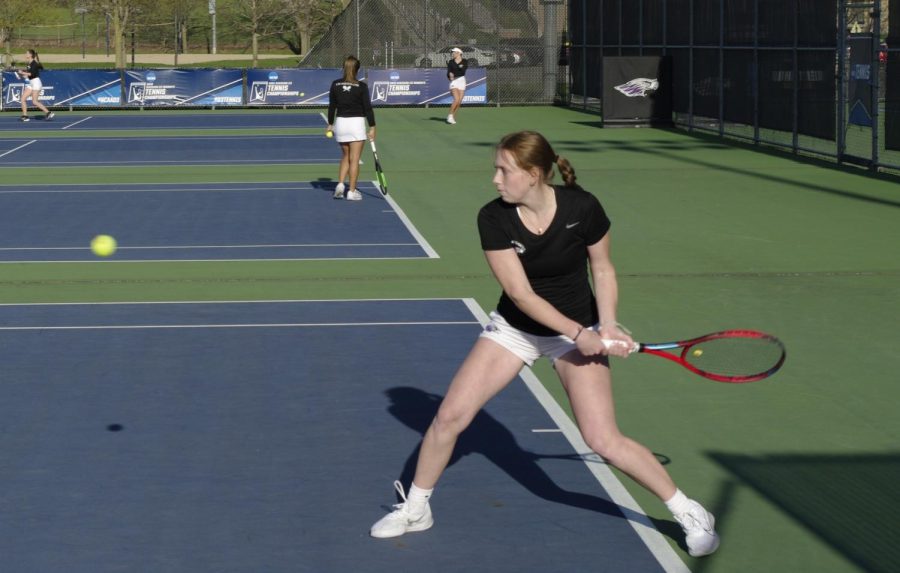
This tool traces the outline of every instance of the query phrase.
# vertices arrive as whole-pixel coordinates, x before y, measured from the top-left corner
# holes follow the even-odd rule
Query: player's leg
[[[334,193],[334,199],[343,199],[345,195],[345,190],[346,188],[344,183],[349,173],[349,166],[350,144],[346,142],[339,143],[342,155],[339,165],[339,180]]]
[[[606,460],[656,495],[666,504],[685,531],[689,552],[695,556],[706,555],[716,550],[719,541],[714,529],[714,518],[698,503],[685,497],[677,488],[666,470],[649,449],[621,433],[616,423],[610,371],[606,359],[585,357],[576,351],[567,354],[555,362],[555,367],[570,401],[578,426],[587,445]]]
[[[35,106],[42,111],[47,119],[51,119],[52,117],[51,113],[46,106],[45,106],[40,102],[40,98],[42,89],[33,90],[32,91],[32,100]]]
[[[357,187],[357,183],[359,175],[359,163],[364,145],[365,140],[349,142],[348,166],[349,170],[349,187],[347,193],[347,200],[361,200],[362,196]]]
[[[461,104],[462,99],[464,91],[462,90],[455,88],[451,89],[452,101],[447,120],[447,122],[451,124],[455,124],[456,122],[455,116]]]
[[[402,485],[395,484],[404,502],[397,505],[395,510],[374,524],[369,532],[372,536],[382,538],[396,537],[407,532],[422,531],[431,527],[433,520],[428,500],[438,480],[448,464],[459,436],[489,400],[513,380],[523,366],[522,360],[492,340],[480,336],[455,375],[434,419],[425,434],[420,449],[415,472],[408,499],[403,492]]]
[[[31,96],[31,89],[26,84],[22,90],[20,99],[22,112],[22,116],[21,117],[23,121],[28,121],[27,99]]]

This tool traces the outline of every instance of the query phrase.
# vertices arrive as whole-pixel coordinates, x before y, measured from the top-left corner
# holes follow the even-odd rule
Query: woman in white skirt
[[[31,98],[35,106],[45,114],[45,119],[50,121],[55,115],[47,109],[39,100],[43,86],[40,77],[43,67],[35,50],[30,49],[26,51],[25,57],[27,62],[27,67],[16,72],[16,75],[27,82],[21,93],[21,106],[22,112],[21,121],[26,122],[30,120],[28,115],[27,100]]]
[[[375,139],[375,120],[368,87],[366,83],[356,79],[360,68],[360,61],[352,55],[346,58],[343,65],[343,78],[333,81],[329,94],[328,125],[326,130],[333,133],[342,150],[342,157],[339,169],[339,181],[334,192],[334,198],[355,201],[362,200],[362,195],[356,187],[359,171],[359,161],[366,138]],[[349,176],[349,188],[344,182]],[[368,121],[368,136],[365,128]]]
[[[462,49],[455,47],[451,50],[452,58],[447,65],[447,76],[450,81],[449,89],[453,99],[447,119],[447,123],[452,124],[456,123],[455,115],[461,105],[466,87],[465,73],[468,66],[467,60],[462,57]]]

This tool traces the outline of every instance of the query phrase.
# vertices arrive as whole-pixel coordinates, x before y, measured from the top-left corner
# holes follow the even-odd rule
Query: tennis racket
[[[718,382],[739,383],[759,381],[772,375],[780,369],[786,358],[786,351],[782,342],[774,336],[752,330],[726,330],[687,340],[663,343],[636,343],[631,352],[646,353],[670,360],[701,376]],[[614,344],[625,344],[620,341],[604,339],[603,343],[608,347]]]
[[[386,179],[377,152],[376,146],[374,140],[369,140],[373,154],[376,173],[381,192],[384,196],[388,194]]]

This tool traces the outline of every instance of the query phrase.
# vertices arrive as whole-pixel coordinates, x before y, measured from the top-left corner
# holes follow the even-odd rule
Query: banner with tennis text
[[[402,105],[447,104],[453,103],[449,88],[449,81],[446,76],[446,70],[439,68],[429,68],[427,69],[372,69],[368,71],[368,81],[373,105]],[[487,104],[487,93],[486,70],[482,68],[469,68],[466,73],[467,88],[463,97],[463,104]]]
[[[246,105],[251,106],[294,105],[328,105],[330,84],[341,76],[340,69],[272,69],[268,70],[250,69],[247,72],[247,96]]]
[[[119,71],[99,70],[46,70],[40,74],[43,86],[40,99],[43,104],[49,107],[80,106],[109,107],[118,107],[121,103],[122,83]],[[3,72],[3,107],[18,107],[25,82],[9,72]]]
[[[125,106],[238,106],[243,105],[243,71],[238,69],[159,69],[155,70],[125,70]]]

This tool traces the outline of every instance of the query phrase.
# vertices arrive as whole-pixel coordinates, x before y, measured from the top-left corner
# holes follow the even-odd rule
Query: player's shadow
[[[479,454],[484,456],[534,495],[549,501],[639,522],[649,519],[601,497],[565,490],[558,486],[536,462],[545,458],[556,458],[584,460],[584,456],[577,454],[555,455],[540,455],[523,449],[509,430],[483,409],[476,416],[472,423],[461,435],[448,465],[451,466],[466,455]],[[401,422],[424,436],[439,407],[442,397],[411,387],[396,387],[385,391],[391,403],[387,410]],[[398,479],[407,486],[412,481],[419,452],[418,446],[409,456]],[[653,519],[654,524],[663,534],[676,539],[680,539],[680,528],[673,522]],[[592,460],[589,456],[588,463],[603,463],[599,458]]]

